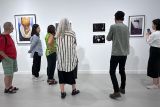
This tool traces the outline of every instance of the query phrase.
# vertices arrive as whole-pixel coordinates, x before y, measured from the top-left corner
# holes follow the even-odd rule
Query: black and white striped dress
[[[69,31],[65,32],[63,36],[61,36],[57,37],[57,66],[59,79],[59,83],[62,84],[62,83],[67,84],[65,83],[70,84],[75,84],[75,80],[77,77],[77,69],[78,61],[76,49],[76,40],[75,33],[72,31]]]

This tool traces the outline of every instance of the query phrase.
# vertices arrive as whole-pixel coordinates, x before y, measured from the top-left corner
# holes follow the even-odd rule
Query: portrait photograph
[[[143,37],[144,35],[144,30],[145,20],[145,16],[143,15],[137,15],[135,16],[129,16],[129,26],[130,36],[133,37]]]
[[[15,26],[16,30],[16,33],[17,43],[23,43],[21,44],[26,43],[30,43],[30,40],[33,23],[34,25],[36,22],[36,15],[34,14],[25,14],[23,15],[15,15],[15,24],[16,28]]]
[[[93,32],[105,32],[105,23],[94,23],[93,26]]]
[[[105,43],[105,35],[93,35],[93,43]]]

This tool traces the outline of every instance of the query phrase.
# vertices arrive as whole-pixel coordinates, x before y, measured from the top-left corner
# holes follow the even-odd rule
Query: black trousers
[[[41,65],[41,56],[38,55],[38,52],[35,52],[33,58],[32,72],[32,75],[36,76],[34,77],[39,77],[39,73]]]
[[[119,92],[119,87],[116,75],[116,69],[119,63],[119,71],[121,78],[121,84],[120,88],[123,89],[125,89],[126,81],[125,66],[126,61],[127,57],[128,56],[111,56],[110,63],[110,75],[114,90],[114,92]]]
[[[56,52],[53,53],[48,56],[47,57],[47,64],[48,62],[47,69],[47,73],[48,79],[54,79],[54,76],[56,64]]]

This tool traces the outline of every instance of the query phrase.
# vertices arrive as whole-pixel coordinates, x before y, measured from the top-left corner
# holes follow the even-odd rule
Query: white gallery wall
[[[109,65],[111,53],[111,42],[106,41],[106,44],[93,44],[93,35],[100,34],[104,34],[106,37],[109,30],[110,25],[114,23],[114,15],[116,11],[121,10],[125,12],[126,14],[124,23],[128,25],[128,17],[134,15],[145,15],[145,31],[147,28],[151,28],[152,20],[156,18],[160,18],[159,8],[160,0],[0,0],[0,23],[1,29],[4,22],[11,21],[15,27],[15,22],[14,15],[27,14],[36,14],[36,22],[40,25],[41,31],[41,39],[43,43],[44,55],[45,53],[45,43],[44,39],[46,32],[47,26],[50,24],[54,24],[64,17],[66,17],[71,21],[73,29],[76,33],[78,46],[77,45],[77,49],[79,60],[79,73],[108,73],[109,69]],[[127,59],[126,70],[127,73],[146,73],[147,64],[149,52],[149,46],[146,42],[145,37],[131,37],[130,40],[130,54]],[[16,33],[15,29],[12,35],[15,42],[18,54],[17,58],[18,62],[19,73],[26,73],[31,74],[32,60],[27,52],[28,52],[30,45],[26,44],[17,44],[16,39]],[[106,31],[97,33],[93,32],[93,23],[106,23]],[[46,73],[46,69],[47,63],[45,55],[42,57],[41,70],[42,73]],[[2,74],[3,70],[1,64],[0,65],[0,71]]]

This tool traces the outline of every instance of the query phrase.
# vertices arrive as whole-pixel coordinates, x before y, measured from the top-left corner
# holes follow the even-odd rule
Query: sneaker
[[[120,87],[120,93],[125,94],[125,89],[121,89]]]
[[[32,79],[35,79],[36,78],[33,74],[32,77]]]
[[[109,96],[110,98],[115,99],[121,97],[120,93],[118,92],[116,93],[110,94]]]
[[[154,84],[152,85],[147,86],[147,89],[158,89],[158,86]]]
[[[61,97],[63,100],[66,96],[66,92],[61,92]]]
[[[36,77],[35,76],[34,81],[43,81],[45,80],[41,77]]]

